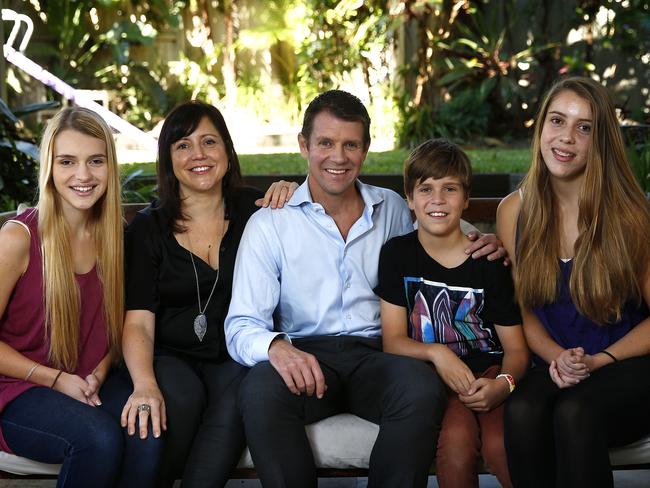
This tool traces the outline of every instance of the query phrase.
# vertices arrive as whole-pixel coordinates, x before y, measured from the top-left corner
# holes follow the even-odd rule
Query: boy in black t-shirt
[[[503,403],[528,367],[529,355],[522,331],[520,314],[513,300],[513,284],[508,269],[500,262],[470,258],[465,253],[468,241],[460,228],[461,214],[468,204],[471,181],[471,165],[465,152],[447,140],[429,140],[415,149],[405,163],[404,178],[409,207],[415,212],[418,228],[412,233],[391,239],[382,248],[379,265],[379,284],[375,290],[381,299],[381,316],[384,351],[430,361],[448,388],[448,402],[438,442],[436,461],[438,481],[441,487],[478,487],[476,468],[478,454],[482,454],[485,463],[504,487],[511,487],[503,442]]]

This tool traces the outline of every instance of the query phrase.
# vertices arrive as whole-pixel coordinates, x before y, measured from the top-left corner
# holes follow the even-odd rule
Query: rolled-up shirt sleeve
[[[286,338],[285,333],[274,331],[273,315],[279,300],[280,292],[280,267],[279,263],[280,241],[274,228],[270,209],[262,209],[251,217],[245,228],[238,250],[234,271],[232,297],[225,325],[226,346],[231,357],[241,364],[251,367],[261,361],[268,360],[268,349],[272,341],[279,336]]]

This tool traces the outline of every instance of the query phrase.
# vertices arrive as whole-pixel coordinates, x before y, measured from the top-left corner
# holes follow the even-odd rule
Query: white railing
[[[33,21],[27,16],[16,12],[10,9],[2,9],[2,20],[15,22],[3,50],[5,58],[13,64],[75,104],[89,109],[97,113],[115,130],[135,140],[148,151],[153,151],[154,156],[157,148],[157,142],[155,138],[143,131],[97,103],[82,91],[76,89],[40,66],[22,53],[27,46],[33,32]],[[23,24],[26,28],[18,49],[13,47]]]

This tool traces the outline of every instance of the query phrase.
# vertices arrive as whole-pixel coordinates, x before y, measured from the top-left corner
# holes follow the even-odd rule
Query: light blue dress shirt
[[[276,336],[283,334],[290,339],[310,336],[353,335],[379,338],[381,330],[378,298],[373,291],[378,282],[378,264],[381,247],[390,238],[413,230],[410,212],[404,200],[393,191],[364,184],[357,180],[356,185],[365,204],[363,213],[350,229],[347,240],[343,239],[332,217],[326,214],[322,205],[313,202],[306,180],[295,192],[283,209],[262,208],[250,218],[241,240],[235,265],[232,298],[225,323],[226,345],[231,356],[240,363],[249,366],[268,359],[268,346]]]

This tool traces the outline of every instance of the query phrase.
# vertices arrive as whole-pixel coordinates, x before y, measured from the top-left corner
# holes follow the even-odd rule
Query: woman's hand
[[[99,407],[102,403],[98,395],[101,388],[109,373],[111,365],[112,355],[111,353],[107,353],[92,372],[86,376],[85,380],[89,386],[89,392],[88,399],[91,404]]]
[[[89,390],[88,391],[87,399],[91,405],[100,406],[102,403],[98,395],[99,391],[101,387],[102,383],[96,374],[94,372],[85,377],[85,381],[87,382]]]
[[[255,205],[263,207],[271,207],[272,209],[279,208],[283,208],[285,203],[289,200],[299,185],[296,183],[282,180],[272,183],[263,198],[256,200]]]
[[[470,369],[460,358],[445,345],[438,344],[434,346],[431,360],[435,367],[438,374],[446,385],[458,394],[467,393],[471,385],[475,381],[475,377]]]
[[[499,405],[509,396],[510,392],[509,384],[502,378],[493,379],[482,377],[475,380],[465,394],[459,394],[459,400],[466,406],[472,410],[479,412],[487,412]]]
[[[589,372],[592,373],[598,369],[608,365],[614,363],[614,359],[610,356],[601,352],[593,355],[585,354],[583,360]]]
[[[589,369],[585,361],[585,355],[583,347],[577,347],[575,348],[565,349],[555,358],[556,368],[563,378],[569,378],[577,380],[575,383],[587,378],[589,375]]]
[[[144,387],[135,388],[134,391],[128,399],[123,409],[121,416],[121,423],[122,427],[127,427],[127,431],[129,435],[134,435],[136,430],[136,416],[138,421],[140,439],[145,439],[148,434],[148,422],[151,421],[153,436],[157,438],[160,436],[162,431],[167,429],[166,420],[166,412],[164,399],[160,390],[156,384],[152,384]]]
[[[79,401],[94,407],[96,404],[90,401],[93,391],[91,387],[86,380],[76,375],[62,372],[59,376],[52,388],[53,389]]]
[[[556,361],[552,361],[549,367],[549,374],[554,383],[560,388],[568,388],[574,386],[580,382],[580,380],[576,378],[564,375],[558,368]]]

